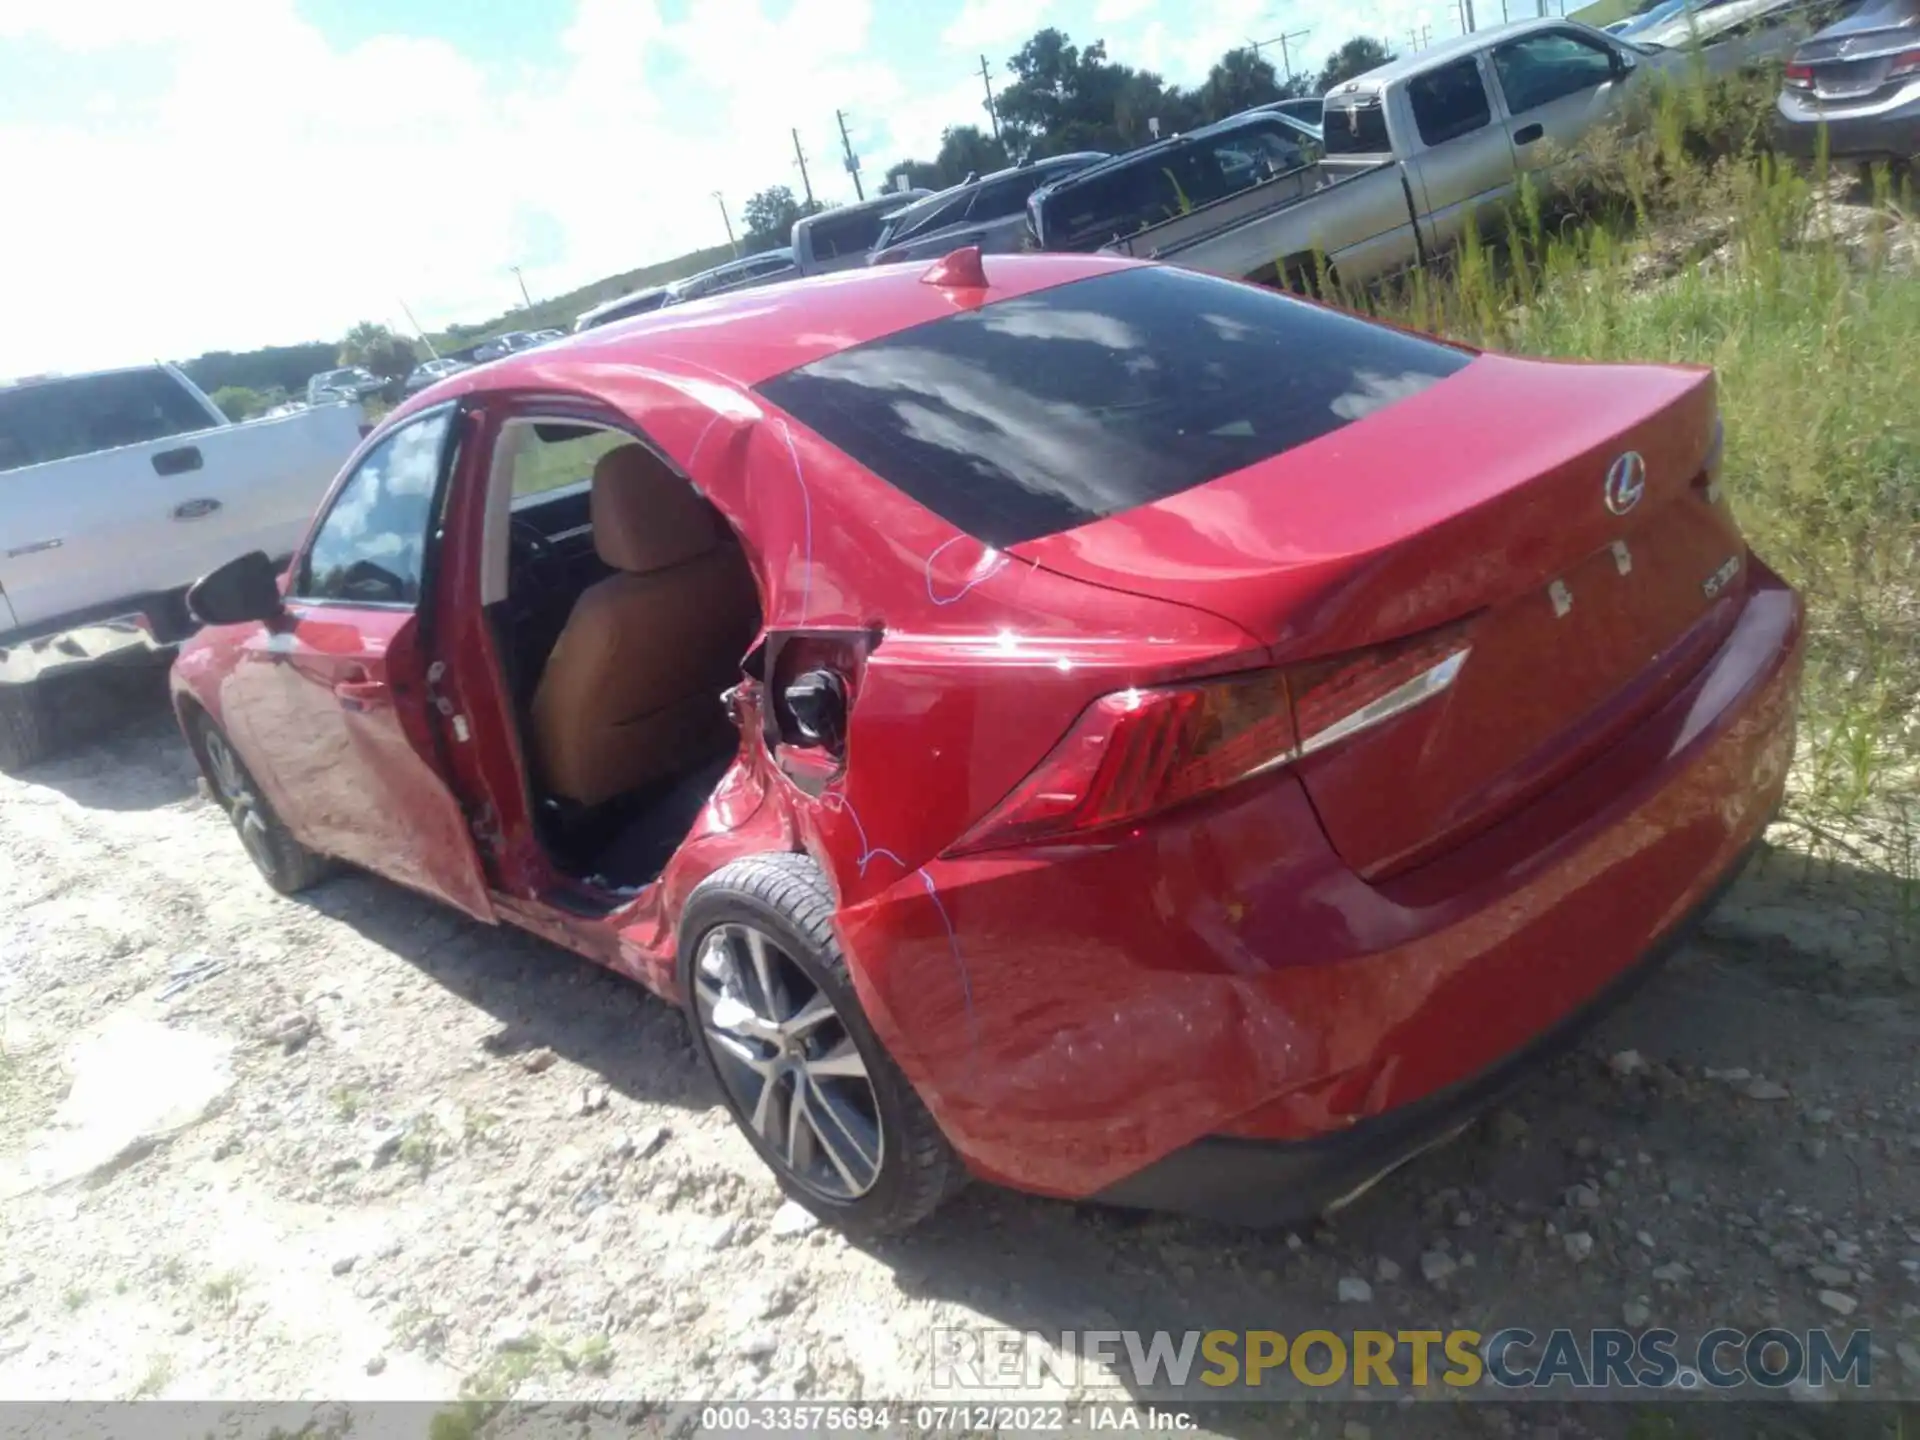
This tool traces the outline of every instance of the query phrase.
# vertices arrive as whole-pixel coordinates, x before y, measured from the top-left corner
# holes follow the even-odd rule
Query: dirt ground
[[[694,1062],[679,1015],[625,982],[527,937],[474,924],[377,880],[349,874],[294,902],[258,882],[161,708],[153,704],[129,728],[0,784],[0,1394],[9,1398],[340,1399],[775,1397],[898,1399],[929,1394],[931,1335],[939,1327],[1013,1327],[1032,1331],[1625,1326],[1872,1329],[1875,1392],[1920,1393],[1920,1010],[1900,938],[1907,897],[1881,878],[1775,853],[1735,891],[1708,929],[1592,1040],[1460,1140],[1392,1177],[1325,1228],[1294,1236],[1077,1208],[974,1187],[911,1238],[858,1249],[783,1203]],[[1489,1403],[1309,1416],[1301,1434],[1626,1434],[1627,1406],[1597,1406],[1538,1425],[1525,1406]]]

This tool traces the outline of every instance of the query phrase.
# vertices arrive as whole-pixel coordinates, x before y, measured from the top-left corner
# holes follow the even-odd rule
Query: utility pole
[[[509,269],[518,283],[523,299],[526,308],[530,310],[533,306],[519,265],[509,265]]]
[[[1424,24],[1416,29],[1408,30],[1411,47],[1416,51],[1426,48],[1431,42],[1431,24]]]
[[[980,59],[980,71],[986,95],[985,106],[990,118],[994,139],[998,142],[1002,139],[996,104],[991,85],[990,71],[987,58],[981,54]]]
[[[430,339],[413,314],[405,301],[401,300],[399,304],[409,323],[423,345],[428,349],[430,358],[436,360],[440,358]]]
[[[797,163],[802,177],[807,209],[810,214],[814,207],[814,198],[810,183],[805,156],[797,129],[793,128],[792,135]]]
[[[1249,46],[1257,57],[1263,48],[1276,44],[1281,47],[1283,56],[1283,70],[1287,79],[1292,79],[1294,73],[1291,61],[1290,43],[1303,39],[1310,34],[1310,30],[1304,29],[1300,31],[1284,33],[1274,38],[1263,41],[1249,41]]]
[[[852,147],[847,131],[844,113],[836,109],[836,118],[842,138],[845,157],[845,166],[855,186],[857,199],[864,202],[864,194],[859,171],[859,160]]]
[[[719,205],[726,231],[730,248],[734,256],[738,257],[738,246],[724,199],[723,192],[717,190],[710,193]]]

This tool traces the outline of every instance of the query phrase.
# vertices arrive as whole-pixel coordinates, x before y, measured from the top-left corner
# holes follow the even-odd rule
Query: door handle
[[[221,509],[222,501],[213,498],[204,497],[187,500],[176,506],[172,512],[173,518],[177,520],[193,520],[211,515]]]
[[[151,458],[152,467],[159,476],[171,476],[199,470],[203,467],[203,457],[197,446],[191,445],[156,453]]]
[[[385,681],[369,678],[362,671],[356,677],[336,682],[333,687],[333,693],[345,709],[356,711],[361,711],[386,704],[389,698],[389,688]]]
[[[1516,146],[1524,147],[1535,143],[1544,138],[1544,126],[1540,123],[1533,123],[1523,127],[1514,133],[1513,141]]]

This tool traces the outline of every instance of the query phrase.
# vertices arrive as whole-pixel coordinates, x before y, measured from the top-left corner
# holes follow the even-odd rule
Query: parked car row
[[[791,279],[829,273],[866,263],[890,216],[930,195],[924,188],[890,192],[857,204],[835,207],[798,220],[793,227],[790,245],[744,257],[676,282],[629,293],[591,308],[575,319],[575,334],[665,307],[736,290],[775,284]]]
[[[1782,126],[1818,118],[1832,135],[1836,155],[1909,148],[1920,111],[1920,50],[1915,47],[1913,0],[1693,0],[1664,0],[1606,33],[1574,20],[1540,19],[1490,27],[1397,59],[1316,99],[1279,101],[1116,156],[1091,151],[1048,158],[969,180],[938,193],[910,192],[810,216],[795,224],[791,249],[732,263],[681,282],[620,297],[580,316],[576,331],[741,286],[767,284],[853,265],[920,261],[971,246],[985,253],[1018,249],[1118,253],[1301,290],[1332,280],[1363,284],[1420,262],[1494,222],[1525,183],[1550,196],[1591,130],[1640,116],[1652,77],[1726,73],[1780,60],[1807,42],[1788,70]],[[1812,30],[1838,16],[1852,16],[1814,41]],[[1810,148],[1811,124],[1788,147]]]
[[[1524,183],[1551,196],[1593,129],[1642,117],[1653,77],[1727,73],[1781,60],[1807,42],[1788,70],[1783,107],[1840,122],[1839,146],[1875,151],[1910,140],[1920,103],[1920,56],[1911,27],[1916,0],[1828,0],[1815,4],[1770,0],[1691,0],[1650,10],[1632,39],[1559,18],[1521,21],[1450,39],[1345,82],[1325,97],[1315,145],[1294,145],[1260,125],[1283,118],[1270,107],[1119,156],[1036,191],[1029,202],[1028,231],[1034,248],[1116,253],[1165,260],[1227,276],[1309,290],[1328,278],[1360,285],[1416,264],[1497,221]],[[1813,26],[1842,12],[1851,17],[1814,40]]]

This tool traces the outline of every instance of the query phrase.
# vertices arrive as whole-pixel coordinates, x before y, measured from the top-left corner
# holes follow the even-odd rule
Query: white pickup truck
[[[0,768],[27,764],[49,752],[60,725],[50,686],[73,672],[166,652],[193,629],[183,597],[192,581],[238,555],[259,549],[276,556],[290,555],[326,488],[364,433],[359,406],[340,403],[235,425],[183,374],[171,365],[151,365],[89,374],[0,382]]]

